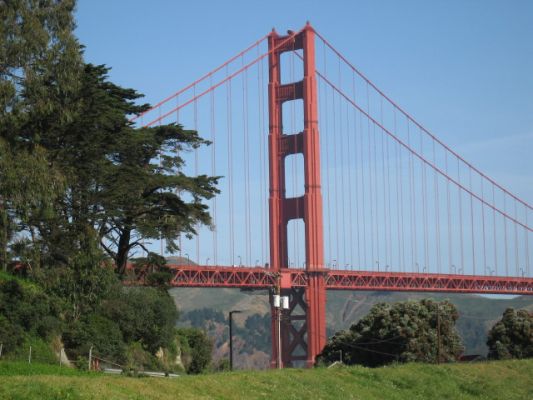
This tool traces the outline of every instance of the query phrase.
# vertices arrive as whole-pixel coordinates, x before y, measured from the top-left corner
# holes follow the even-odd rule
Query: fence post
[[[32,351],[32,347],[30,344],[29,351],[28,363],[31,363]]]
[[[0,343],[0,359],[2,355],[3,346],[3,343]]]
[[[88,364],[88,368],[89,372],[91,370],[92,354],[93,346],[91,346],[89,352]]]

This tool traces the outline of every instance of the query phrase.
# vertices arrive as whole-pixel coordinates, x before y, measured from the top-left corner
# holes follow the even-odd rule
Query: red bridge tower
[[[295,362],[304,362],[308,366],[313,366],[316,357],[324,347],[326,340],[326,322],[325,317],[326,295],[324,271],[322,198],[320,180],[320,158],[317,101],[317,86],[315,68],[314,29],[309,24],[299,33],[289,32],[288,36],[279,36],[274,30],[269,36],[269,172],[270,196],[269,200],[270,226],[270,268],[279,275],[281,294],[290,296],[290,307],[281,329],[281,365],[290,366]],[[309,284],[304,288],[292,288],[288,260],[287,224],[292,219],[303,219],[305,226],[305,266]],[[286,198],[285,183],[285,157],[295,154],[303,154],[305,191],[302,197]],[[303,80],[281,85],[281,53],[303,49]],[[284,102],[303,99],[304,132],[284,132],[282,124],[282,106]],[[278,328],[275,311],[272,309],[272,366],[278,365]]]

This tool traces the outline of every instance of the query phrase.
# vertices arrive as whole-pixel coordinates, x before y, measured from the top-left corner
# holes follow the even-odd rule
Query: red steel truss
[[[396,291],[429,292],[443,292],[495,294],[533,295],[533,278],[523,277],[479,276],[441,274],[355,271],[331,270],[322,269],[320,272],[324,278],[326,289],[331,290],[373,290]],[[170,265],[173,277],[170,283],[175,287],[212,287],[262,289],[278,287],[278,280],[282,280],[282,286],[289,286],[295,288],[308,286],[310,274],[317,273],[298,269],[283,269],[279,272],[257,267],[196,266]]]

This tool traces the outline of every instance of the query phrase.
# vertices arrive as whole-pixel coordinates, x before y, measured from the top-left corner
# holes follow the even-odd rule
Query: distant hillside
[[[236,332],[235,347],[236,354],[240,355],[235,361],[237,366],[249,368],[266,368],[268,364],[270,344],[269,317],[268,291],[241,291],[236,289],[188,288],[173,288],[170,293],[181,313],[180,325],[192,325],[204,328],[215,338],[216,349],[215,358],[227,357],[228,352],[227,337],[227,315],[230,310],[242,310],[243,314],[234,314],[234,320],[241,331]],[[505,298],[501,296],[489,297],[467,294],[419,293],[402,292],[328,291],[327,314],[327,324],[328,336],[339,330],[347,328],[366,314],[374,304],[382,302],[394,302],[419,299],[428,297],[438,300],[448,299],[457,306],[461,316],[457,326],[465,347],[465,353],[486,355],[487,349],[485,343],[488,330],[501,316],[507,307],[533,309],[533,296],[520,296],[513,298]],[[191,311],[205,309],[218,310],[220,314],[217,321],[211,320],[200,321],[196,318],[193,325],[189,319]],[[259,347],[253,351],[247,341],[254,341],[253,336],[257,336],[257,332],[261,332],[268,337],[268,342],[261,342]]]

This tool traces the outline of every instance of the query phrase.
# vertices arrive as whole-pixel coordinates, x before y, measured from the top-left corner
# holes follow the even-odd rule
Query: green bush
[[[75,359],[82,358],[87,359],[91,347],[93,347],[93,355],[111,360],[118,363],[124,363],[126,360],[126,348],[120,328],[116,322],[98,314],[92,314],[79,321],[71,323],[63,334],[63,341],[69,358]]]
[[[489,332],[487,343],[489,350],[488,358],[495,359],[528,358],[533,357],[533,314],[525,310],[515,310],[509,307],[504,313],[501,320],[496,323]]]
[[[182,353],[182,357],[187,373],[192,374],[198,374],[207,370],[211,363],[213,344],[207,335],[201,330],[193,328],[181,328],[177,330],[177,334],[180,339]]]

